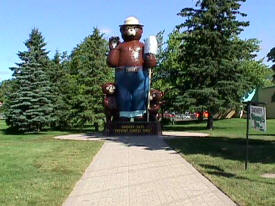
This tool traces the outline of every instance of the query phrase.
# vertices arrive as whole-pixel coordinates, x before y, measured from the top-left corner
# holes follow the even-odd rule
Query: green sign
[[[265,107],[256,106],[252,106],[251,104],[250,109],[250,113],[251,127],[257,130],[262,131],[266,131],[266,111]]]

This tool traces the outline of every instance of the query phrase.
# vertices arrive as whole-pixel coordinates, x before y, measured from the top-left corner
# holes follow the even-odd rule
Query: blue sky
[[[11,78],[11,72],[9,68],[19,61],[16,52],[25,50],[24,41],[27,40],[32,28],[36,27],[41,31],[47,43],[47,49],[52,57],[56,50],[69,52],[88,35],[92,33],[93,27],[98,27],[102,32],[106,33],[106,38],[114,35],[120,36],[118,25],[122,24],[125,18],[133,15],[139,18],[144,25],[144,30],[143,39],[160,31],[165,30],[165,37],[169,34],[177,24],[183,22],[183,18],[176,15],[182,8],[194,6],[195,0],[141,0],[137,1],[115,0],[0,0],[0,81]],[[261,40],[261,50],[258,55],[258,59],[265,57],[269,50],[275,46],[275,26],[274,22],[275,16],[275,0],[247,0],[240,9],[249,15],[244,19],[250,21],[250,25],[241,35],[242,39],[255,38]]]

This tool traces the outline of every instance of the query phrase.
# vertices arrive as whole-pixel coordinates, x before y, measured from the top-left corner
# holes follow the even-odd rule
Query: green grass
[[[207,123],[193,123],[183,122],[179,124],[171,126],[166,126],[164,130],[204,132],[211,135],[205,138],[189,137],[167,141],[169,145],[182,154],[183,157],[197,168],[202,173],[240,205],[264,205],[268,206],[275,205],[275,179],[269,179],[259,176],[265,173],[275,173],[275,120],[268,120],[266,133],[250,130],[249,143],[249,159],[248,170],[244,170],[245,154],[246,143],[245,139],[246,127],[246,120],[242,119],[230,119],[228,120],[220,120],[214,122],[215,129],[211,131],[204,129]]]
[[[0,121],[0,205],[18,205],[22,206],[27,205],[61,205],[72,190],[76,182],[80,177],[102,145],[102,142],[96,141],[78,141],[56,140],[52,138],[54,136],[68,134],[68,132],[50,131],[37,134],[22,135],[8,134],[4,121]]]

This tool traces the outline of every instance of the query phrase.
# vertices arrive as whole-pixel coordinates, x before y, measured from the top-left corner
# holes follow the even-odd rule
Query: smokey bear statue
[[[160,109],[164,102],[163,101],[164,93],[161,91],[155,89],[151,89],[150,92],[150,106],[149,110],[150,114],[150,121],[155,121],[159,120],[158,112],[159,114]]]
[[[106,118],[107,124],[109,124],[113,121],[115,121],[119,119],[117,104],[116,97],[116,85],[113,83],[106,83],[101,86],[102,87],[102,91],[104,95],[103,102],[104,109]]]
[[[131,117],[136,121],[145,120],[144,115],[146,113],[149,87],[149,75],[148,68],[156,67],[156,60],[155,55],[151,53],[145,54],[144,49],[144,43],[140,42],[143,31],[143,25],[141,25],[138,19],[134,17],[128,17],[120,27],[120,31],[124,42],[120,43],[119,38],[115,37],[110,38],[109,44],[110,51],[107,59],[108,65],[115,68],[115,83],[117,87],[117,92],[116,97],[119,113],[119,121],[128,121]]]

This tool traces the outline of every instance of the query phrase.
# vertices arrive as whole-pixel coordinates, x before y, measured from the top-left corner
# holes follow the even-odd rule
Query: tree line
[[[22,52],[17,52],[21,62],[16,64],[16,67],[10,68],[13,72],[13,78],[2,83],[3,98],[4,104],[3,109],[7,124],[13,129],[19,132],[38,132],[47,127],[60,129],[82,127],[89,125],[100,124],[104,116],[102,103],[101,85],[106,82],[111,81],[113,75],[112,71],[106,64],[107,41],[103,37],[103,36],[96,27],[91,34],[75,47],[70,55],[65,52],[61,54],[57,51],[52,59],[49,58],[44,38],[38,29],[33,29],[30,34],[28,39],[25,43],[27,50]]]
[[[267,67],[262,60],[255,60],[256,54],[259,50],[259,41],[255,39],[242,40],[239,36],[245,27],[249,26],[249,22],[240,20],[247,15],[240,12],[241,3],[246,0],[197,0],[194,8],[184,8],[177,14],[185,19],[182,24],[176,26],[165,43],[163,39],[163,31],[157,34],[159,44],[158,65],[154,72],[152,80],[154,89],[159,89],[165,92],[165,101],[164,110],[181,112],[190,111],[206,111],[210,112],[207,127],[213,129],[213,114],[227,109],[238,109],[242,98],[246,93],[257,87],[272,85],[272,70]],[[114,81],[114,74],[112,69],[106,65],[106,54],[108,50],[107,41],[96,27],[92,33],[73,49],[70,55],[65,52],[61,53],[57,52],[51,60],[48,56],[45,40],[38,29],[32,29],[29,38],[25,43],[27,50],[17,53],[21,61],[16,67],[10,68],[13,72],[13,79],[2,82],[0,92],[0,101],[4,102],[3,110],[8,126],[20,132],[38,132],[46,127],[63,129],[68,128],[83,127],[88,124],[96,126],[104,122],[104,110],[102,104],[102,95],[100,86],[105,82]],[[275,47],[268,55],[268,60],[275,62]],[[274,64],[271,68],[275,71]],[[275,77],[273,72],[273,82]]]

